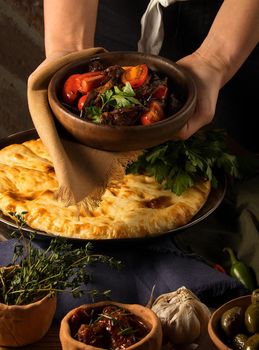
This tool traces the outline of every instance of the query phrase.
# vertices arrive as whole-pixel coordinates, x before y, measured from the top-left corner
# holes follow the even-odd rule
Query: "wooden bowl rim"
[[[247,295],[232,299],[222,305],[213,312],[209,320],[208,325],[208,332],[211,339],[216,346],[221,350],[233,350],[227,346],[221,339],[218,335],[215,329],[219,321],[222,314],[229,309],[234,306],[238,306],[241,304],[245,304],[249,305],[249,301],[251,300],[251,294]]]
[[[131,310],[136,307],[140,310],[145,310],[150,317],[151,322],[151,326],[150,330],[146,336],[136,343],[126,349],[129,350],[133,350],[144,343],[150,338],[154,337],[155,332],[158,330],[157,337],[161,337],[161,343],[162,341],[162,327],[159,319],[153,311],[149,308],[139,304],[131,304],[123,303],[112,301],[100,301],[95,303],[87,304],[83,304],[69,311],[64,317],[61,322],[60,331],[60,340],[65,336],[71,342],[76,346],[78,346],[83,349],[85,345],[85,349],[94,350],[102,349],[103,348],[98,348],[78,341],[72,337],[69,322],[70,317],[79,309],[84,308],[88,309],[101,307],[107,305],[113,305],[129,310],[133,313],[138,317],[147,325],[146,319],[143,318],[140,313],[136,313]]]
[[[195,82],[189,73],[182,67],[170,60],[161,56],[131,51],[112,51],[94,55],[86,58],[79,58],[74,61],[63,66],[53,74],[48,86],[48,98],[51,98],[60,110],[69,118],[85,125],[93,125],[93,123],[83,119],[65,107],[60,101],[56,93],[56,84],[65,77],[68,70],[75,68],[75,70],[79,64],[88,63],[95,60],[105,58],[110,55],[120,56],[135,55],[141,57],[148,57],[156,62],[163,63],[168,66],[183,77],[188,91],[187,99],[181,109],[174,114],[158,122],[148,125],[140,125],[126,126],[112,125],[94,124],[101,129],[122,130],[132,132],[139,129],[143,130],[147,128],[152,129],[157,129],[161,125],[166,126],[173,121],[176,121],[182,117],[182,114],[191,109],[196,102],[197,96],[197,90]]]

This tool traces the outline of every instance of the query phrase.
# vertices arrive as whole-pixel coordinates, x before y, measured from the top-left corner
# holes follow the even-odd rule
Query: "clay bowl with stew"
[[[192,115],[195,109],[197,94],[195,85],[192,79],[183,68],[170,60],[159,56],[135,52],[106,52],[89,57],[77,59],[63,67],[54,74],[50,82],[48,89],[48,97],[50,106],[58,124],[61,124],[61,130],[63,130],[70,136],[82,144],[96,148],[109,151],[125,151],[142,149],[152,147],[172,139],[185,124]],[[122,123],[122,110],[118,106],[119,112],[119,116],[115,117],[109,113],[110,119],[104,119],[105,123],[97,123],[88,119],[77,111],[78,99],[73,106],[64,103],[63,92],[65,83],[70,76],[76,74],[83,74],[92,69],[93,64],[97,66],[99,64],[106,69],[116,65],[121,67],[125,70],[131,67],[146,65],[151,73],[167,84],[167,99],[163,99],[162,104],[164,108],[163,118],[155,122],[143,124],[142,120],[143,114],[148,111],[151,101],[157,96],[157,92],[148,96],[146,100],[137,106],[139,114],[136,118],[136,112],[132,119],[126,118],[127,122],[125,126],[125,118]],[[134,92],[138,89],[138,94],[143,92],[144,83],[141,87],[134,88]],[[131,121],[139,118],[136,125]],[[116,124],[111,118],[117,118]],[[158,115],[156,109],[153,114]],[[153,78],[152,83],[156,84]],[[81,97],[79,92],[78,100]],[[140,105],[144,108],[142,111]],[[89,112],[89,108],[85,110]]]
[[[162,330],[160,321],[154,312],[150,309],[141,305],[135,304],[126,304],[109,301],[102,301],[95,303],[82,305],[68,312],[62,320],[60,328],[60,339],[63,350],[90,350],[124,348],[128,350],[160,350],[162,343]]]

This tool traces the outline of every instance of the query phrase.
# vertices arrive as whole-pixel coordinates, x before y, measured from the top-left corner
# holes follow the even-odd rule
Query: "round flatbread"
[[[97,240],[101,239],[136,238],[151,236],[155,236],[187,224],[201,208],[207,200],[211,187],[210,181],[200,181],[179,196],[169,190],[163,189],[163,185],[158,183],[154,177],[131,174],[125,175],[120,183],[114,181],[104,194],[99,207],[89,211],[82,206],[72,206],[66,207],[56,200],[54,194],[59,189],[53,166],[50,158],[40,139],[35,139],[19,144],[12,144],[0,150],[0,208],[5,215],[11,216],[11,213],[18,213],[27,212],[24,216],[27,225],[34,229],[65,237]]]

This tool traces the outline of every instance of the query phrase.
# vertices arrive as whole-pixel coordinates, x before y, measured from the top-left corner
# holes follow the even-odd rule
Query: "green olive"
[[[253,291],[251,298],[251,303],[247,308],[245,312],[245,325],[248,331],[253,334],[254,333],[259,332],[259,289],[257,289]]]
[[[228,310],[223,313],[221,317],[221,327],[227,337],[233,337],[237,334],[240,333],[243,327],[243,312],[241,307],[237,306],[235,306]]]
[[[244,348],[241,350],[259,350],[259,333],[257,333],[252,336],[248,338],[244,345]]]
[[[242,350],[248,338],[245,334],[241,333],[237,334],[232,340],[232,345],[234,350]]]

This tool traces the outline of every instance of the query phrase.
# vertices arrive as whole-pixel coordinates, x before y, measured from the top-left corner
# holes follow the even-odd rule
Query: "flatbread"
[[[58,184],[50,157],[40,139],[35,139],[19,144],[12,144],[0,150],[0,209],[5,214],[27,212],[24,216],[27,225],[33,229],[56,235],[73,238],[90,239],[98,240],[103,239],[140,238],[148,236],[155,236],[187,224],[201,208],[207,200],[211,187],[210,181],[200,181],[179,196],[168,190],[163,189],[163,185],[156,182],[154,177],[131,174],[125,175],[121,183],[113,182],[111,187],[105,191],[100,206],[87,212],[84,207],[72,206],[66,207],[55,199],[55,193],[58,188]]]

